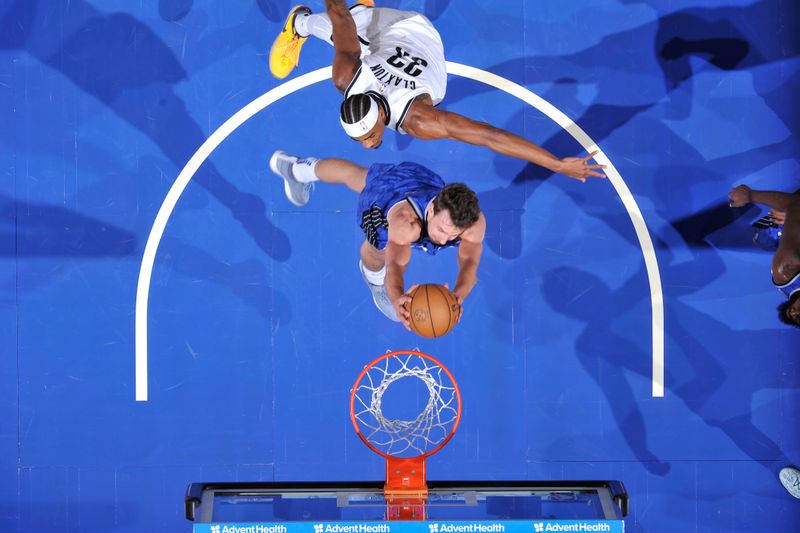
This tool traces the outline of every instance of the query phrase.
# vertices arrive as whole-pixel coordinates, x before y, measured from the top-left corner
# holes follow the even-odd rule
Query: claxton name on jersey
[[[371,67],[371,70],[378,81],[385,85],[393,85],[397,87],[402,87],[406,89],[416,89],[416,85],[415,81],[406,79],[389,72],[380,64],[378,64]]]

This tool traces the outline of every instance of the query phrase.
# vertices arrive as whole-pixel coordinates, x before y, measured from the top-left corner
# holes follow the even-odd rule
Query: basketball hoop
[[[424,520],[427,491],[425,470],[427,458],[437,452],[451,439],[459,424],[461,413],[461,399],[458,385],[449,370],[432,356],[416,351],[391,351],[369,363],[359,375],[352,389],[350,402],[351,420],[360,439],[372,450],[386,458],[386,483],[384,489],[387,507],[387,520],[409,519]],[[419,413],[412,419],[399,419],[384,415],[385,402],[384,394],[405,377],[419,380],[428,397]]]

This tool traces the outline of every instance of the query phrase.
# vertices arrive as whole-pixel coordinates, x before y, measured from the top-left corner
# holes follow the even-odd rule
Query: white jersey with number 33
[[[426,17],[417,13],[388,10],[397,15],[406,15],[378,30],[374,36],[369,35],[371,28],[367,28],[369,52],[360,59],[362,63],[344,93],[345,98],[353,94],[372,94],[382,98],[389,112],[388,127],[404,134],[402,124],[413,99],[422,94],[429,94],[435,106],[445,97],[447,77],[443,47],[440,35]],[[372,23],[380,23],[381,10],[376,8]]]

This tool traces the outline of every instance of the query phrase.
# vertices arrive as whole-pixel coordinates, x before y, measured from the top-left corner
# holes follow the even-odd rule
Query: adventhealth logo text
[[[380,523],[378,524],[349,524],[345,525],[339,524],[314,524],[314,533],[389,533],[390,529],[389,525]]]
[[[286,526],[278,524],[279,525],[258,525],[244,526],[226,525],[222,526],[216,525],[211,526],[212,533],[287,533],[288,531]]]
[[[505,533],[505,525],[496,523],[469,523],[465,524],[461,523],[431,523],[429,526],[429,533]]]
[[[548,523],[536,522],[534,526],[535,533],[560,532],[607,532],[611,531],[611,526],[606,523],[594,523],[588,522],[573,524],[566,524]]]

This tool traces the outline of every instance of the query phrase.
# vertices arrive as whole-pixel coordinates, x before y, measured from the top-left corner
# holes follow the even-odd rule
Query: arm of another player
[[[778,249],[773,257],[772,274],[775,282],[779,284],[788,283],[800,268],[800,195],[794,194],[791,202],[786,211],[786,216],[781,239]]]
[[[604,178],[603,165],[587,163],[597,152],[581,158],[571,157],[560,159],[541,147],[519,136],[486,123],[475,121],[459,114],[436,109],[424,101],[415,101],[401,127],[411,136],[428,140],[448,138],[475,145],[484,146],[496,152],[528,161],[557,173],[563,174],[583,182],[590,176]]]
[[[343,93],[352,80],[361,64],[360,58],[361,50],[355,23],[348,8],[342,0],[326,0],[326,9],[332,25],[332,35],[334,46],[334,56],[332,70],[332,80],[337,89]]]
[[[460,320],[463,310],[462,306],[463,302],[473,289],[477,282],[477,271],[481,258],[486,227],[486,221],[482,212],[478,221],[461,235],[461,240],[458,250],[458,258],[459,272],[453,292],[460,306],[457,320]]]
[[[785,212],[793,200],[795,195],[777,191],[755,190],[746,185],[739,185],[730,191],[728,195],[731,207],[742,207],[752,203],[762,204],[776,210]]]

